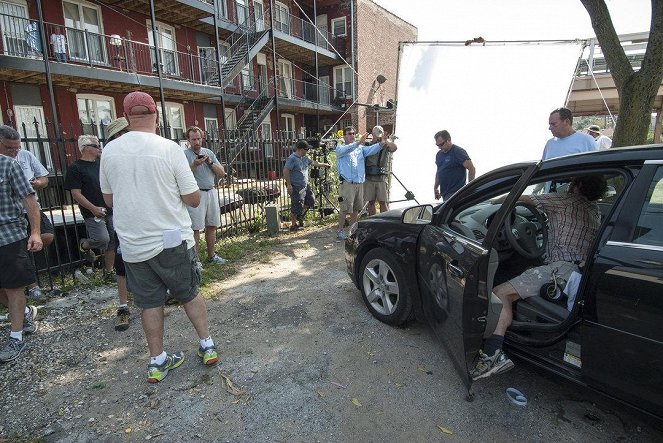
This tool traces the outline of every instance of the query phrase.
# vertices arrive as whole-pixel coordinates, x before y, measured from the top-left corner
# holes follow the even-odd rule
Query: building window
[[[82,134],[95,135],[101,138],[105,135],[105,128],[116,116],[113,97],[98,95],[76,94],[79,119],[82,127]]]
[[[277,1],[275,4],[274,25],[277,31],[280,31],[285,33],[289,33],[289,10],[287,6]]]
[[[215,118],[204,117],[204,127],[206,134],[208,140],[219,140],[218,120]]]
[[[334,72],[335,98],[353,98],[353,72],[350,66],[340,66],[334,68]]]
[[[48,138],[43,109],[41,106],[34,106],[14,105],[14,111],[16,122],[16,127],[23,139],[24,135],[29,140],[35,140],[39,134],[39,139]],[[43,165],[50,171],[54,171],[54,166],[49,147],[49,143],[42,143],[43,153],[39,143],[35,141],[21,141],[21,148],[27,150],[35,155],[42,165]]]
[[[205,84],[218,84],[216,53],[216,48],[212,47],[205,47],[200,46],[198,47],[201,81]]]
[[[26,6],[2,1],[0,5],[0,25],[2,29],[2,43],[4,50],[4,54],[15,56],[25,56],[34,50],[28,43],[26,27],[32,23],[27,20],[28,16]],[[38,39],[30,40],[37,46]],[[42,46],[40,41],[38,47]]]
[[[283,125],[282,124],[283,131],[282,136],[289,140],[293,140],[296,138],[295,127],[295,122],[294,115],[290,114],[281,114],[282,121]]]
[[[161,68],[163,73],[171,75],[178,75],[177,47],[175,33],[175,29],[171,26],[156,21],[157,36],[162,65]],[[148,38],[148,41],[151,48],[150,55],[153,69],[156,73],[156,60],[154,46],[154,35],[150,21],[146,21]]]
[[[167,114],[167,120],[168,132],[164,132],[163,129],[164,120],[161,106],[157,106],[159,114],[160,126],[162,136],[175,140],[182,140],[185,138],[184,133],[184,112],[183,105],[171,102],[165,102],[165,106]]]
[[[344,16],[345,17],[336,18],[331,20],[332,33],[336,36],[346,36],[346,17]]]
[[[236,116],[235,109],[225,109],[225,125],[227,130],[232,130],[236,129],[237,124],[236,123]]]
[[[81,4],[69,1],[62,1],[64,13],[64,22],[66,29],[66,34],[70,58],[77,60],[82,60],[100,64],[107,64],[100,8],[90,4]]]
[[[272,141],[273,140],[272,133],[271,123],[267,121],[262,122],[259,128],[259,140],[263,141],[264,149],[264,154],[266,158],[270,158],[274,157],[274,149]]]

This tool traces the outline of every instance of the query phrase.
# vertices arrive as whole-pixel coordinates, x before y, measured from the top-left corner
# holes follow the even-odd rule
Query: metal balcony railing
[[[590,73],[599,74],[611,73],[597,39],[593,38],[588,41],[584,51],[579,61],[575,76],[587,76],[592,74]],[[634,70],[639,70],[643,61],[649,34],[646,32],[642,33],[626,34],[619,35],[619,39],[623,47],[624,51]]]
[[[328,32],[318,29],[311,23],[307,20],[297,17],[281,9],[274,11],[274,27],[276,31],[279,31],[313,44],[333,52],[334,48],[343,56],[345,56],[345,37],[340,37]]]
[[[346,95],[343,91],[335,89],[330,85],[313,82],[304,81],[282,76],[277,76],[277,91],[278,97],[283,98],[303,101],[328,105],[339,106],[346,102]]]

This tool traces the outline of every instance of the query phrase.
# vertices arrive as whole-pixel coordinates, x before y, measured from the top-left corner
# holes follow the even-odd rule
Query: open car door
[[[445,347],[468,391],[469,399],[472,399],[471,382],[469,374],[482,343],[485,326],[492,281],[490,274],[491,247],[505,218],[539,166],[529,164],[503,168],[474,181],[462,189],[443,205],[434,218],[432,223],[425,227],[420,235],[417,249],[418,279],[422,297],[422,307],[429,323]],[[471,213],[473,207],[482,208],[489,206],[488,199],[508,193],[507,198],[494,215],[486,232],[479,235],[458,215]]]

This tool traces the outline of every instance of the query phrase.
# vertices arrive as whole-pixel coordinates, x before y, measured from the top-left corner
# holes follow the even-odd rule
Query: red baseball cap
[[[154,114],[157,112],[155,101],[149,94],[139,91],[135,91],[130,93],[125,97],[123,102],[124,112],[127,115]],[[135,107],[141,107],[146,109],[135,110],[138,112],[132,112]]]

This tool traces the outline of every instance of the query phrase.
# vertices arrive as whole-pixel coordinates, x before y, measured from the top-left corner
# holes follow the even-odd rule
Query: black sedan
[[[476,179],[439,206],[422,205],[402,210],[394,210],[364,219],[353,226],[345,246],[347,269],[371,313],[382,322],[400,326],[416,317],[428,321],[449,352],[471,398],[470,374],[484,337],[492,333],[501,309],[501,302],[492,292],[493,287],[522,273],[526,268],[541,264],[547,241],[547,216],[532,206],[518,202],[520,195],[545,192],[564,192],[572,178],[590,174],[602,174],[608,182],[608,191],[598,202],[602,216],[602,225],[585,260],[575,298],[551,285],[543,285],[540,295],[514,303],[514,320],[505,337],[505,352],[629,404],[656,417],[663,418],[663,144],[574,155],[541,162],[520,163],[497,169]]]

